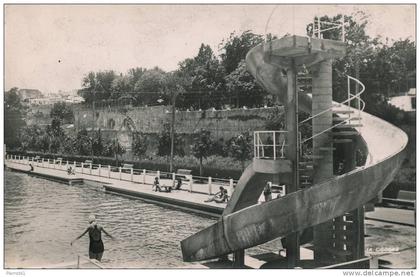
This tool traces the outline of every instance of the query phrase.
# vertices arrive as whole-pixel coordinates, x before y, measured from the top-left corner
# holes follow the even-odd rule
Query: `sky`
[[[373,37],[378,35],[395,40],[409,38],[415,41],[415,5],[269,5],[5,5],[5,58],[5,90],[13,87],[38,89],[45,93],[55,93],[60,90],[67,91],[80,88],[82,77],[91,71],[113,70],[119,73],[126,73],[130,68],[139,67],[151,68],[157,66],[167,71],[175,70],[180,61],[196,56],[201,43],[208,44],[218,54],[219,44],[234,31],[239,34],[247,29],[258,34],[272,33],[279,35],[289,34],[305,35],[305,27],[315,15],[334,15],[340,13],[350,14],[359,11],[364,11],[369,17],[368,34]]]

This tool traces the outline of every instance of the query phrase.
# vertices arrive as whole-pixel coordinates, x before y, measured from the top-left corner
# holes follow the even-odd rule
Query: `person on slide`
[[[70,245],[71,245],[77,240],[84,236],[87,233],[89,233],[89,241],[90,239],[89,248],[89,258],[91,259],[95,259],[99,261],[101,261],[103,255],[104,249],[104,245],[101,237],[101,233],[104,232],[105,234],[106,235],[112,239],[114,239],[114,237],[107,233],[103,227],[97,224],[95,215],[90,215],[88,220],[90,225],[88,227],[82,234],[72,241],[71,241]]]

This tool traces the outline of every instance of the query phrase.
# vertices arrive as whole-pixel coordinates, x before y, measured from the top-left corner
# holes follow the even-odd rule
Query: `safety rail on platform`
[[[287,131],[254,131],[254,157],[258,159],[274,159],[272,160],[281,159],[285,159],[285,147],[287,146],[286,141],[287,135]]]
[[[336,29],[341,29],[341,41],[345,42],[345,28],[344,15],[341,19],[333,22],[322,20],[318,17],[314,17],[314,20],[312,24],[312,29],[314,37],[319,39],[323,39],[323,34],[321,33],[328,31]]]
[[[153,185],[156,177],[158,177],[160,183],[175,186],[179,178],[182,182],[181,189],[186,191],[211,195],[218,192],[220,185],[228,190],[228,196],[232,195],[235,186],[238,180],[230,179],[196,176],[177,172],[168,172],[142,169],[128,168],[106,165],[97,164],[90,162],[87,163],[60,159],[46,159],[38,157],[34,157],[14,155],[6,155],[6,160],[17,163],[29,165],[30,162],[34,167],[38,167],[68,172],[71,167],[72,174],[82,174],[96,176],[109,179],[113,179],[131,182],[140,184]]]

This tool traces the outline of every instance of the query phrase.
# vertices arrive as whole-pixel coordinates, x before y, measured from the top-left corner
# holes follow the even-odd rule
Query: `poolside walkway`
[[[414,227],[416,223],[415,212],[414,210],[409,210],[393,208],[383,207],[375,207],[375,210],[371,212],[366,212],[365,217],[366,219],[370,219],[389,223],[393,223],[410,226]]]
[[[146,176],[148,184],[128,181],[130,174],[125,173],[121,173],[122,180],[105,177],[99,174],[98,169],[92,169],[91,174],[89,169],[85,169],[88,173],[84,173],[76,172],[75,175],[68,175],[65,170],[37,166],[37,163],[32,163],[34,166],[34,172],[29,172],[30,166],[26,164],[19,163],[13,160],[6,160],[5,164],[8,168],[44,178],[53,179],[60,181],[67,180],[67,183],[83,180],[83,184],[102,187],[108,192],[115,193],[137,197],[150,202],[177,207],[183,209],[194,211],[218,217],[222,212],[226,205],[226,203],[204,202],[209,196],[208,192],[209,190],[207,185],[194,184],[194,188],[193,192],[189,192],[185,185],[179,190],[174,190],[170,193],[164,192],[158,192],[152,191],[152,183],[155,176]],[[171,184],[173,180],[167,179],[162,179],[159,181],[163,184],[167,183]],[[143,180],[143,176],[136,175],[137,180]]]
[[[74,175],[68,175],[63,167],[55,168],[47,168],[52,164],[39,166],[33,161],[34,171],[29,173],[30,166],[26,163],[10,159],[5,161],[5,165],[9,168],[43,178],[52,179],[69,184],[73,182],[74,185],[80,184],[102,188],[109,192],[132,196],[154,203],[178,208],[218,217],[227,204],[208,203],[204,202],[208,197],[209,188],[207,184],[194,184],[193,192],[189,192],[190,187],[183,185],[184,189],[169,193],[152,191],[152,183],[155,176],[132,175],[125,173],[121,173],[121,180],[119,180],[119,172],[104,172],[100,173],[98,169],[84,169],[86,173],[78,172]],[[366,213],[366,228],[368,236],[366,240],[366,254],[377,255],[385,255],[380,258],[380,268],[411,268],[415,266],[415,215],[415,211],[390,208],[375,207],[375,211]],[[276,258],[272,261],[258,257],[245,256],[245,265],[250,268],[259,268],[264,264],[269,267],[271,262],[274,268],[278,266],[276,260],[281,259],[276,253],[270,253]],[[216,262],[209,262],[200,264],[194,264],[194,268],[229,268],[232,264],[223,264]],[[173,180],[161,179],[161,183],[166,183],[170,184]],[[92,266],[83,264],[82,268]],[[114,174],[113,178],[109,178],[109,174]],[[145,185],[141,180],[147,180]],[[67,266],[74,267],[73,263]],[[219,184],[214,184],[216,189]],[[129,180],[135,178],[134,182]]]

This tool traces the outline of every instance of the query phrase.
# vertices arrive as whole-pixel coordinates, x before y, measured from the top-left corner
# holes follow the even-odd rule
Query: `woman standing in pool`
[[[90,215],[89,218],[89,227],[79,236],[70,243],[71,245],[77,240],[84,236],[87,233],[89,233],[89,241],[90,239],[89,248],[89,258],[91,259],[95,259],[99,261],[101,261],[104,250],[104,247],[101,236],[101,232],[104,232],[105,234],[106,235],[112,239],[115,239],[111,235],[107,233],[103,227],[97,224],[96,219],[94,215]]]

